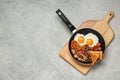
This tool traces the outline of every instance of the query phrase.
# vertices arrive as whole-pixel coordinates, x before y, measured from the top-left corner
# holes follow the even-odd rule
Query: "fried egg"
[[[92,47],[96,45],[99,41],[98,37],[92,33],[87,33],[89,34],[85,35],[85,43],[90,47]]]
[[[85,36],[82,34],[77,33],[74,38],[75,42],[76,40],[80,46],[86,45],[85,44]]]

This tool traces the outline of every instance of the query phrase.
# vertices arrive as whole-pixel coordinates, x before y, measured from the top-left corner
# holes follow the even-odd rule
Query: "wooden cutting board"
[[[109,45],[112,40],[114,36],[113,30],[111,28],[108,23],[109,23],[109,22],[112,18],[114,15],[114,13],[113,12],[109,12],[105,18],[106,19],[100,20],[89,20],[84,22],[80,25],[81,26],[77,28],[79,29],[86,28],[91,28],[97,30],[103,37],[104,38],[106,47]],[[91,69],[92,65],[87,66],[78,64],[78,63],[74,61],[74,60],[71,56],[69,52],[68,46],[68,42],[67,42],[60,52],[59,54],[63,59],[69,63],[75,68],[83,74],[87,74],[87,72]]]

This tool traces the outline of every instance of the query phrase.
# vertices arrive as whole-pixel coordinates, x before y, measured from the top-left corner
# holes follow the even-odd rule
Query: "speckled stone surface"
[[[120,23],[120,0],[0,0],[0,80],[119,80],[120,78]],[[112,11],[116,14],[115,15],[113,19],[111,20],[110,25],[112,28],[115,34],[114,40],[112,42],[106,50],[106,54],[103,61],[100,63],[95,65],[87,75],[82,74],[62,59],[60,58],[58,54],[61,49],[64,45],[69,39],[71,35],[70,31],[69,30],[66,26],[56,14],[55,12],[59,7],[76,27],[86,20],[99,20],[104,18],[107,13],[107,12]]]

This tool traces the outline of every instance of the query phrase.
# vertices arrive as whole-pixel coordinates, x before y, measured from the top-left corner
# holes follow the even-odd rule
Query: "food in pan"
[[[88,33],[88,34],[84,36],[83,34],[77,33],[74,38],[75,42],[76,40],[80,46],[87,45],[90,47],[91,47],[95,46],[98,42],[98,37],[95,35],[91,33]]]
[[[92,64],[96,64],[95,63],[97,60],[98,59],[102,61],[102,53],[103,55],[102,51],[89,51],[91,57],[92,63]]]
[[[95,46],[98,42],[98,37],[95,35],[91,33],[87,33],[89,34],[85,35],[85,41],[88,46],[91,47]]]
[[[75,58],[77,58],[79,60],[84,62],[89,60],[90,56],[89,56],[88,52],[87,52],[89,47],[87,45],[83,46],[79,46],[79,43],[78,45],[77,41],[72,40],[71,45],[72,52]]]
[[[101,51],[89,51],[90,53],[90,55],[98,54],[98,58],[102,61],[102,56],[103,52]]]
[[[76,34],[76,36],[74,38],[75,42],[76,40],[80,46],[86,45],[85,44],[85,36],[82,34],[78,34],[80,33]]]
[[[89,33],[85,35],[81,34],[76,34],[74,38],[75,39],[71,41],[71,47],[70,45],[71,49],[72,53],[73,53],[74,57],[80,61],[85,62],[92,62],[93,65],[98,59],[102,60],[102,53],[103,55],[101,44],[99,41],[98,37],[95,35],[91,33]]]

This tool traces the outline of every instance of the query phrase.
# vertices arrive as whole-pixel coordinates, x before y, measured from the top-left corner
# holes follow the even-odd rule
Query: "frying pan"
[[[85,35],[89,33],[91,33],[97,36],[99,40],[100,44],[101,42],[101,47],[104,55],[105,47],[105,43],[104,39],[101,35],[100,33],[95,30],[89,28],[85,28],[77,30],[67,18],[59,8],[56,12],[58,15],[62,20],[68,27],[69,29],[72,33],[72,35],[69,41],[69,46],[68,44],[70,55],[71,53],[72,58],[80,64],[88,65],[92,63],[93,62],[84,62],[79,60],[75,58],[71,50],[71,46],[70,48],[72,40],[74,40],[75,35],[79,33]],[[99,60],[98,58],[97,63]]]

